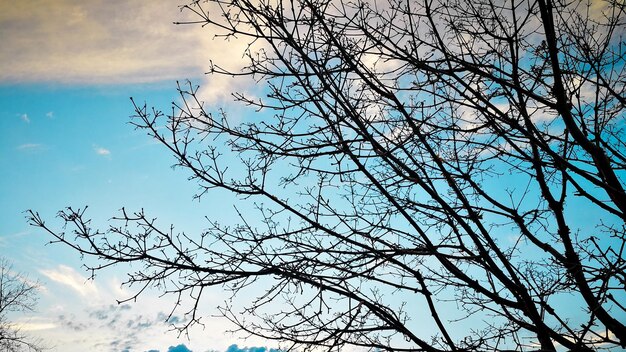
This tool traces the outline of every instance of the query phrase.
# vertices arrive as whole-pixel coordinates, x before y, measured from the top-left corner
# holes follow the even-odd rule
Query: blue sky
[[[172,22],[185,20],[187,15],[179,11],[178,1],[68,0],[44,0],[37,3],[0,0],[0,94],[0,255],[13,263],[15,269],[42,283],[37,310],[31,314],[12,317],[28,334],[41,338],[51,351],[136,351],[185,352],[190,351],[273,352],[260,346],[272,345],[266,341],[227,334],[228,323],[213,317],[190,330],[189,339],[171,330],[171,324],[184,322],[185,317],[177,312],[168,318],[173,303],[171,298],[160,298],[158,292],[148,292],[135,303],[118,305],[115,300],[131,297],[133,291],[121,286],[128,268],[120,267],[99,273],[95,281],[88,280],[77,253],[59,245],[46,245],[51,239],[27,224],[24,211],[32,208],[53,224],[56,212],[68,206],[77,207],[89,206],[88,214],[95,227],[102,227],[122,207],[132,210],[144,208],[149,216],[158,218],[161,225],[177,224],[177,230],[191,232],[203,229],[205,214],[224,223],[233,220],[234,211],[222,194],[215,193],[199,202],[191,200],[197,189],[184,170],[172,170],[174,159],[166,150],[128,123],[134,110],[129,98],[165,110],[177,98],[175,81],[189,79],[201,86],[200,96],[206,103],[233,112],[229,117],[236,121],[244,118],[246,111],[232,105],[228,92],[254,90],[244,81],[204,75],[210,61],[236,68],[244,63],[241,54],[244,43],[217,40],[199,26],[174,26]],[[214,289],[203,302],[202,310],[209,317],[227,296]],[[577,218],[581,226],[596,215],[591,212],[581,212]],[[493,186],[503,188],[503,182]]]
[[[183,321],[184,316],[174,315],[167,321],[169,301],[151,292],[132,305],[117,305],[115,299],[127,298],[131,291],[121,287],[126,267],[100,273],[95,281],[89,281],[77,254],[59,245],[46,245],[50,239],[26,223],[24,211],[31,208],[53,223],[57,211],[69,206],[80,207],[87,205],[95,226],[103,226],[122,207],[133,210],[142,208],[165,224],[184,224],[184,231],[199,230],[205,225],[200,220],[208,212],[222,218],[231,217],[232,209],[222,206],[223,198],[206,198],[200,203],[191,201],[197,187],[188,181],[184,170],[171,170],[174,159],[166,151],[128,123],[133,110],[129,97],[165,109],[176,97],[176,80],[189,79],[202,86],[201,96],[210,104],[228,108],[231,100],[226,92],[247,89],[226,78],[208,80],[203,74],[209,57],[236,65],[241,62],[239,43],[227,43],[213,39],[197,26],[175,26],[171,22],[184,20],[186,15],[180,12],[176,2],[120,1],[43,1],[36,4],[0,0],[0,34],[4,41],[0,53],[0,223],[0,255],[12,261],[15,269],[42,283],[37,310],[31,314],[12,317],[29,334],[40,338],[53,351],[226,351],[261,351],[238,346],[262,346],[264,341],[249,339],[244,341],[223,332],[229,325],[220,319],[205,320],[205,326],[192,329],[188,339],[172,331],[170,324]],[[216,290],[205,302],[207,315],[225,296]]]

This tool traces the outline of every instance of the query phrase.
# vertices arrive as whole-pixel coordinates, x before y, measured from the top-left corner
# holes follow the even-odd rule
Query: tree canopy
[[[247,65],[236,72],[212,63],[208,74],[251,77],[263,88],[263,97],[234,92],[235,99],[255,109],[235,124],[231,116],[204,104],[192,83],[179,85],[181,100],[167,113],[138,104],[132,122],[166,146],[201,188],[198,198],[221,188],[237,195],[257,212],[241,214],[240,224],[226,226],[209,216],[206,232],[187,233],[161,228],[146,213],[123,210],[107,230],[92,229],[84,209],[69,208],[59,213],[68,230],[48,225],[36,211],[29,214],[31,223],[83,254],[100,258],[96,269],[136,261],[143,269],[129,273],[128,282],[141,291],[153,287],[200,302],[207,287],[220,286],[232,292],[235,307],[226,302],[220,311],[246,332],[281,341],[284,349],[305,347],[337,350],[347,345],[391,351],[505,350],[587,350],[626,347],[626,246],[624,172],[626,166],[624,4],[618,1],[486,0],[352,0],[208,0],[181,7],[197,15],[197,23],[222,40],[245,40]],[[254,284],[264,288],[255,298],[243,301],[243,291]],[[200,318],[195,307],[177,307],[189,313],[191,325]]]
[[[23,275],[13,271],[12,265],[5,258],[0,258],[0,350],[5,351],[42,351],[43,347],[38,340],[28,336],[20,330],[20,326],[12,323],[9,318],[9,313],[20,312],[28,312],[34,309],[37,299],[37,290],[38,284],[31,281]]]

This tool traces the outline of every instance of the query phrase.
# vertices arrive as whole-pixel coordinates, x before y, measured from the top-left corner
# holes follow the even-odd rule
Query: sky
[[[233,104],[230,92],[254,92],[254,87],[241,80],[205,75],[210,60],[233,69],[244,64],[241,53],[246,43],[215,38],[200,25],[174,25],[173,22],[190,20],[189,14],[179,10],[181,0],[159,1],[137,0],[44,0],[20,1],[0,0],[0,211],[0,255],[13,263],[13,269],[40,283],[38,304],[34,312],[11,317],[28,335],[38,338],[53,352],[93,351],[226,352],[271,352],[272,343],[225,332],[232,327],[223,319],[215,317],[216,307],[228,296],[215,289],[203,300],[204,326],[196,326],[183,336],[172,330],[172,324],[184,323],[186,318],[178,313],[169,316],[173,301],[152,291],[143,294],[138,301],[120,304],[116,301],[131,297],[134,291],[123,285],[127,266],[99,272],[95,280],[90,280],[77,253],[59,244],[49,244],[51,238],[27,223],[24,212],[29,209],[36,211],[49,223],[58,224],[55,214],[66,207],[87,207],[93,226],[102,228],[123,207],[130,210],[143,209],[163,226],[176,223],[178,230],[191,232],[205,228],[204,215],[227,222],[235,216],[234,209],[223,205],[225,201],[219,194],[194,202],[197,187],[183,170],[169,167],[176,161],[170,153],[129,123],[134,111],[130,98],[164,110],[177,100],[176,81],[190,80],[201,87],[200,96],[210,106],[227,110],[231,119],[241,121],[249,111]],[[584,222],[595,214],[583,213],[578,221]]]
[[[189,20],[188,14],[180,11],[178,1],[59,0],[19,1],[0,0],[0,182],[0,255],[13,263],[13,270],[41,283],[35,312],[11,316],[24,332],[41,340],[52,351],[160,351],[177,352],[194,351],[263,352],[267,342],[225,333],[230,325],[219,318],[206,319],[205,325],[190,330],[188,338],[171,330],[171,324],[183,322],[185,318],[176,314],[167,319],[172,302],[151,291],[132,304],[117,304],[116,299],[128,298],[132,293],[123,285],[125,268],[116,268],[98,274],[95,281],[89,280],[78,254],[58,244],[49,244],[51,238],[27,224],[24,211],[31,209],[40,213],[45,220],[55,223],[55,213],[66,207],[88,207],[94,226],[102,226],[123,207],[133,210],[144,209],[163,224],[184,224],[184,231],[200,230],[204,225],[200,220],[208,212],[223,219],[233,214],[221,205],[222,199],[208,198],[199,203],[191,199],[197,190],[182,170],[172,170],[174,159],[166,150],[129,124],[134,109],[129,98],[165,109],[176,99],[176,81],[188,79],[202,87],[201,94],[206,103],[229,110],[232,100],[226,92],[247,90],[228,78],[205,77],[210,57],[229,66],[241,64],[241,43],[215,39],[199,26],[176,25],[172,22]],[[208,316],[226,296],[216,290],[204,301]]]

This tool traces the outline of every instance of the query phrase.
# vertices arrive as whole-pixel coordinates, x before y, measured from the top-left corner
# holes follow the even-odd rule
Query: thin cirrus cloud
[[[49,279],[55,282],[59,283],[68,287],[83,297],[98,297],[98,290],[95,284],[84,277],[72,268],[64,265],[58,265],[56,268],[39,270],[41,273]]]
[[[18,146],[16,149],[20,151],[37,151],[42,149],[43,147],[43,145],[42,144],[34,143],[26,143]]]
[[[18,320],[15,324],[16,328],[17,328],[22,331],[37,331],[44,330],[53,329],[57,327],[57,325],[51,322],[41,321],[20,321]]]
[[[3,35],[3,48],[0,52],[0,83],[51,82],[70,84],[110,84],[143,83],[198,77],[207,70],[209,59],[225,62],[239,66],[243,63],[242,53],[246,43],[214,39],[214,33],[210,33],[199,25],[173,25],[177,21],[199,20],[189,11],[180,11],[179,5],[187,2],[103,0],[86,1],[74,0],[42,0],[35,3],[26,1],[12,2],[0,2],[0,31]],[[224,87],[227,83],[218,79],[210,84]]]

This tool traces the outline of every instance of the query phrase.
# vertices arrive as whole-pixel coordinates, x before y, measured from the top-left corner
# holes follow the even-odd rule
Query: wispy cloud
[[[49,298],[58,303],[55,307],[39,308],[46,316],[31,321],[52,324],[56,327],[34,332],[33,336],[41,337],[45,341],[53,341],[58,346],[73,346],[72,351],[147,351],[151,349],[166,352],[168,346],[173,346],[175,352],[189,352],[179,347],[182,342],[171,324],[181,326],[187,324],[189,318],[182,315],[170,315],[169,309],[176,301],[175,297],[160,296],[158,292],[146,292],[138,302],[125,304],[115,304],[115,299],[125,299],[131,297],[136,292],[119,289],[120,278],[114,277],[98,282],[96,296],[95,290],[88,294],[72,298],[71,294],[83,288],[86,278],[69,268],[60,265],[44,271],[47,277],[65,277],[54,281],[66,283],[62,285],[49,285]],[[227,321],[211,320],[205,322],[206,326],[198,325],[191,327],[189,332],[194,341],[192,346],[187,341],[185,348],[195,351],[207,351],[207,346],[214,347],[209,351],[218,352],[225,352],[227,347],[232,344],[233,335],[226,334],[225,330],[234,328]],[[257,346],[262,346],[264,342],[250,342],[249,338],[247,342]],[[212,301],[217,298],[202,301],[212,307]],[[251,349],[243,352],[260,352]]]
[[[77,320],[73,314],[68,315],[62,314],[57,317],[58,324],[66,329],[68,329],[76,332],[83,331],[87,329],[91,326],[87,323]]]
[[[111,154],[110,150],[107,149],[102,147],[96,146],[94,146],[94,150],[96,153],[97,154],[103,156],[110,156]]]
[[[42,144],[34,143],[26,143],[18,146],[16,149],[20,151],[37,151],[43,149],[43,145]]]
[[[20,232],[1,234],[0,235],[0,248],[4,247],[8,247],[9,244],[13,242],[17,239],[31,234],[31,231],[20,231]]]
[[[70,288],[83,297],[98,297],[98,290],[95,284],[77,272],[72,268],[64,265],[60,265],[53,269],[48,269],[40,270],[41,273],[49,279],[56,282],[64,285]]]
[[[46,117],[50,119],[54,118],[54,112],[52,111],[48,112],[45,115]]]
[[[88,323],[82,325],[101,331],[107,331],[114,332],[115,337],[108,342],[110,346],[117,351],[121,347],[125,347],[135,349],[140,339],[145,338],[146,334],[165,331],[169,323],[167,320],[168,315],[162,311],[155,314],[144,314],[134,311],[129,304],[115,305],[110,304],[96,307],[88,310],[89,314],[89,318],[85,320]]]
[[[23,113],[25,114],[21,114],[20,119],[26,123],[30,123],[31,121],[28,115],[29,114]]]
[[[49,322],[41,321],[43,322],[35,322],[29,321],[21,322],[19,321],[11,325],[13,325],[16,328],[22,331],[35,331],[53,329],[57,327],[57,325],[53,323]]]

